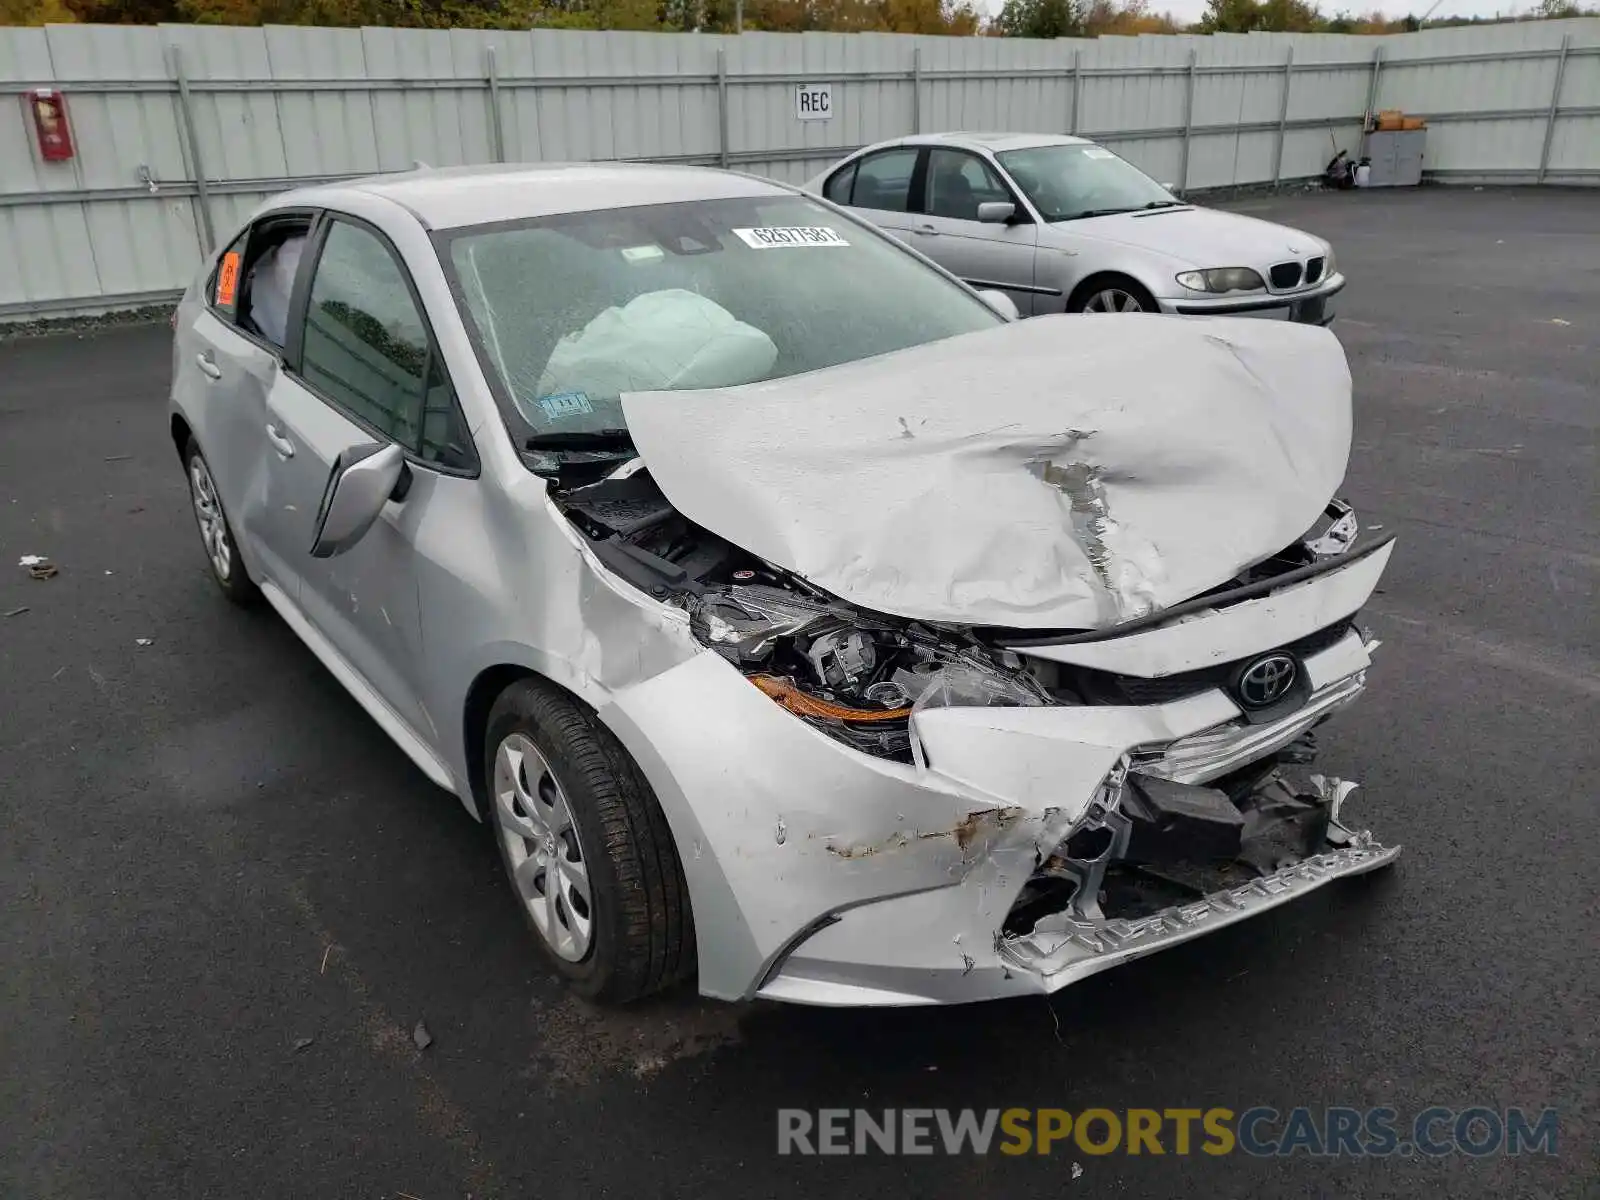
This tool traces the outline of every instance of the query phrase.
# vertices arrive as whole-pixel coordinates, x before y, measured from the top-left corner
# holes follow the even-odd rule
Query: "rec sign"
[[[796,85],[796,116],[798,120],[829,120],[833,114],[831,84]]]

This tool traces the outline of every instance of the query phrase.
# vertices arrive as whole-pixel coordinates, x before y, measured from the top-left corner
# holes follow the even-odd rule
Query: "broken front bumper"
[[[668,816],[691,893],[703,994],[730,999],[760,997],[829,1005],[900,1005],[960,1002],[1054,990],[1089,974],[1237,921],[1340,877],[1381,866],[1396,853],[1330,819],[1315,827],[1322,842],[1249,878],[1230,876],[1200,897],[1126,916],[1087,893],[1020,928],[1014,910],[1079,830],[1106,822],[1110,786],[1130,770],[1185,785],[1220,779],[1280,752],[1361,693],[1370,659],[1368,642],[1353,629],[1299,660],[1308,692],[1292,711],[1253,721],[1221,686],[1158,704],[929,709],[912,717],[919,759],[915,766],[875,759],[844,747],[786,712],[710,651],[615,695],[600,714],[638,761]],[[1262,654],[1344,622],[1368,597],[1393,547],[1384,544],[1310,577],[1215,610],[1184,613],[1174,624],[1145,623],[1127,635],[1021,652],[1156,679]],[[1101,850],[1106,863],[1120,860],[1113,846]]]

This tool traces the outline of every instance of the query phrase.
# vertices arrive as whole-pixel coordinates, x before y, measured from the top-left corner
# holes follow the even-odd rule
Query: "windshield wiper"
[[[631,436],[626,428],[602,428],[587,430],[559,431],[548,431],[532,435],[525,439],[524,448],[528,450],[565,451],[612,451],[630,455],[635,453]]]
[[[1148,210],[1161,209],[1175,207],[1188,207],[1187,203],[1179,200],[1166,199],[1149,202],[1142,206],[1144,210]]]
[[[1115,215],[1138,211],[1136,208],[1123,207],[1092,209],[1068,215],[1052,218],[1056,221],[1064,221],[1091,218],[1108,215]]]
[[[523,440],[524,463],[536,474],[557,480],[565,486],[576,486],[595,481],[637,455],[631,436],[624,428],[603,428],[590,430],[548,431],[531,435]]]

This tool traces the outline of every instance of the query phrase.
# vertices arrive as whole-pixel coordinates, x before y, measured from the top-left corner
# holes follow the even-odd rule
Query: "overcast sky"
[[[1392,16],[1419,15],[1430,7],[1434,0],[1317,0],[1318,7],[1330,15],[1341,10],[1362,14],[1377,9]],[[1442,0],[1433,16],[1489,16],[1497,14],[1525,13],[1535,6],[1536,0]],[[1170,12],[1181,22],[1191,22],[1199,19],[1205,8],[1205,0],[1151,0],[1150,7],[1153,12]],[[979,0],[980,7],[991,13],[997,13],[1002,6],[1004,0]]]

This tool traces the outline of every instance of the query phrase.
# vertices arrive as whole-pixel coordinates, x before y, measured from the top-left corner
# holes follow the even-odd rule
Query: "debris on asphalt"
[[[314,1042],[314,1037],[307,1036],[296,1039],[293,1044],[293,1051],[298,1052],[302,1051],[310,1047]]]
[[[136,645],[142,647],[147,647],[153,644],[153,639],[149,638],[136,638]]]
[[[1082,1166],[1077,1162],[1071,1163],[1071,1179],[1079,1179],[1084,1173]]]
[[[1571,322],[1567,320],[1558,318],[1553,318],[1550,323],[1562,326],[1570,326]]]
[[[10,618],[21,615],[30,611],[29,606],[20,606],[5,613],[4,616]]]
[[[38,580],[45,580],[55,577],[59,572],[58,566],[46,558],[35,555],[24,555],[19,561],[19,565],[26,568],[31,578]]]
[[[102,461],[109,462],[115,462],[131,460],[133,456],[128,454],[121,454],[117,455],[106,456]]]
[[[424,1022],[420,1020],[416,1023],[412,1033],[413,1040],[418,1050],[425,1050],[433,1043],[433,1039]]]
[[[333,947],[331,942],[325,949],[319,970],[319,975],[325,974],[329,956]],[[263,786],[258,783],[258,787]]]

